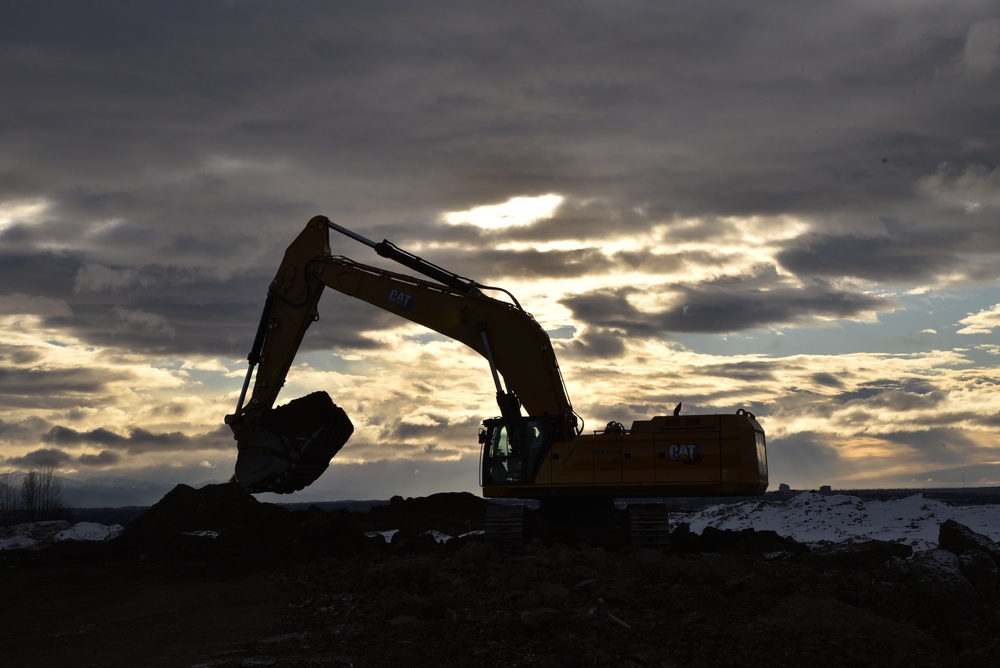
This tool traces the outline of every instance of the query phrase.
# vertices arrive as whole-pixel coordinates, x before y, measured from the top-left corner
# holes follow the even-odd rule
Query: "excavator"
[[[467,345],[487,360],[495,388],[499,415],[485,419],[479,432],[481,489],[484,498],[495,500],[487,516],[487,533],[501,540],[524,537],[525,506],[510,500],[525,500],[562,513],[590,514],[610,500],[761,495],[768,485],[765,433],[755,416],[742,408],[731,414],[680,415],[680,403],[672,414],[633,421],[628,428],[616,420],[591,433],[584,433],[583,422],[571,404],[548,334],[508,291],[458,275],[385,241],[377,242],[317,215],[288,247],[269,290],[248,359],[249,365],[234,413],[225,417],[238,443],[235,478],[249,492],[293,493],[316,481],[352,435],[354,427],[346,412],[321,390],[278,407],[274,405],[308,327],[319,318],[317,306],[325,287],[358,299]],[[379,255],[422,275],[423,279],[356,262],[330,251],[331,229],[369,247]],[[666,521],[662,503],[634,503],[630,531],[654,544],[662,538]]]

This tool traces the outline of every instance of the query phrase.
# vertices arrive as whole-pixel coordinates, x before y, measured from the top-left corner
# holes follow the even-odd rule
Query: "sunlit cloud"
[[[465,211],[448,212],[441,217],[444,222],[451,225],[470,224],[483,229],[490,230],[526,226],[551,217],[565,198],[557,193],[538,196],[524,196],[514,197],[500,204],[477,206]]]
[[[0,203],[0,233],[14,225],[31,225],[40,222],[41,215],[47,211],[52,204],[44,198],[34,198],[22,200],[12,200]]]
[[[959,324],[966,325],[956,332],[964,335],[985,334],[991,334],[995,329],[1000,328],[1000,303],[987,309],[982,310],[974,314],[970,314],[966,317],[960,320]]]
[[[220,423],[226,407],[217,401],[206,402],[197,385],[191,383],[181,363],[113,348],[95,346],[78,339],[64,329],[50,324],[40,315],[15,314],[0,315],[0,326],[6,335],[0,346],[0,358],[8,362],[0,383],[0,394],[5,408],[0,437],[6,458],[24,457],[38,449],[40,435],[57,433],[83,435],[65,442],[70,447],[84,446],[92,440],[107,437],[110,443],[131,447],[130,439],[114,435],[130,434],[140,440],[198,446],[199,442],[181,434],[178,427],[179,417],[195,433],[213,431]],[[119,462],[112,453],[85,450],[72,455],[73,461],[89,466],[105,466]],[[38,311],[50,310],[46,300],[36,299],[33,303]],[[149,457],[137,451],[127,458],[131,464]],[[205,442],[205,447],[216,448],[216,444]],[[24,399],[33,395],[37,398],[29,402]]]

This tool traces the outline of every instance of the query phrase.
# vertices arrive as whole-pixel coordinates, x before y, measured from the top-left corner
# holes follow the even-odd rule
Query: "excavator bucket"
[[[238,439],[238,454],[235,472],[236,478],[246,490],[253,493],[264,492],[289,493],[300,490],[312,483],[327,469],[331,460],[352,435],[354,428],[345,411],[333,403],[327,392],[316,392],[265,412],[258,423],[246,425]]]

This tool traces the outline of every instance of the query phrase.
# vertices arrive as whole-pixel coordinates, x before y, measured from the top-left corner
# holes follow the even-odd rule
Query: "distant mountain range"
[[[79,480],[62,477],[64,503],[71,508],[117,508],[139,506],[150,506],[161,500],[178,483],[160,483],[113,476],[99,476]],[[292,495],[262,494],[254,495],[259,501],[284,504],[304,504],[328,502],[346,498],[344,494],[338,490],[320,490],[303,490]],[[203,481],[184,483],[196,488],[226,482],[221,480],[207,480]]]
[[[140,506],[152,506],[176,485],[143,481],[139,481],[121,477],[109,476],[102,476],[78,480],[62,477],[64,503],[70,507],[79,508]]]

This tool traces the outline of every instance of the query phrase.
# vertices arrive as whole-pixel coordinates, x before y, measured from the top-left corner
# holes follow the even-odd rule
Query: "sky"
[[[994,1],[770,2],[282,2],[5,2],[0,11],[0,471],[50,467],[71,478],[115,476],[164,483],[219,481],[231,477],[237,448],[223,417],[234,410],[264,298],[285,248],[317,213],[374,240],[386,239],[443,267],[512,292],[551,335],[574,407],[590,429],[669,413],[682,400],[685,414],[752,411],[766,428],[771,488],[957,487],[1000,484],[1000,121],[1000,9]],[[497,412],[489,367],[475,352],[329,290],[278,401],[324,389],[353,417],[356,433],[310,492],[330,498],[381,498],[478,489],[478,425]],[[344,237],[332,240],[334,253],[397,270],[366,247]]]

